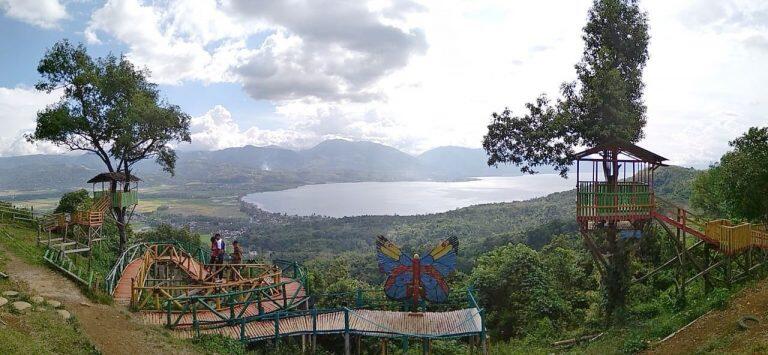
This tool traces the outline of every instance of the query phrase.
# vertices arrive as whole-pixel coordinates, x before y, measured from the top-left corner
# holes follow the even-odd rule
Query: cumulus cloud
[[[57,0],[0,0],[0,8],[6,16],[43,28],[49,29],[58,27],[60,21],[67,17],[67,12],[65,6]]]
[[[34,130],[37,112],[58,100],[60,93],[56,92],[50,94],[46,94],[33,89],[21,88],[6,88],[0,87],[0,124],[3,128],[4,133],[0,140],[0,156],[6,156],[49,153],[59,152],[58,148],[48,143],[30,144],[23,138],[24,134]]]
[[[111,0],[92,14],[88,26],[85,31],[85,37],[91,43],[103,43],[104,34],[115,38],[128,46],[127,57],[139,65],[148,67],[151,71],[153,80],[160,83],[178,84],[185,80],[200,80],[206,82],[226,82],[234,80],[230,68],[240,62],[247,51],[245,37],[252,31],[237,24],[220,11],[215,0],[203,1],[171,1],[165,6],[144,3],[138,0]]]
[[[249,59],[238,71],[243,80],[246,91],[253,97],[259,99],[294,99],[310,96],[328,100],[348,99],[357,100],[368,100],[377,96],[367,91],[373,83],[394,70],[404,67],[412,56],[426,52],[427,44],[424,32],[418,28],[405,28],[383,22],[384,11],[391,19],[422,9],[411,2],[400,1],[380,12],[371,11],[366,2],[329,0],[317,1],[259,1],[233,0],[228,3],[228,11],[239,16],[242,20],[264,22],[278,29],[279,33],[273,34]]]
[[[425,52],[426,46],[425,34],[417,28],[398,27],[404,14],[420,11],[421,7],[406,0],[398,0],[378,10],[371,10],[366,3],[336,0],[314,1],[255,1],[177,0],[150,4],[139,0],[111,0],[93,13],[84,35],[92,43],[101,43],[106,34],[129,46],[127,57],[153,71],[153,79],[162,83],[177,84],[185,80],[201,80],[207,82],[239,82],[254,99],[287,100],[316,97],[328,100],[370,100],[378,96],[370,91],[371,85],[394,70],[404,67],[412,55]],[[249,41],[256,41],[256,46],[248,47]]]
[[[203,115],[192,118],[190,127],[192,140],[191,144],[183,144],[178,148],[188,150],[213,150],[250,145],[260,146],[277,145],[288,147],[298,147],[318,141],[311,136],[291,130],[262,130],[253,126],[242,130],[225,107],[217,105]]]

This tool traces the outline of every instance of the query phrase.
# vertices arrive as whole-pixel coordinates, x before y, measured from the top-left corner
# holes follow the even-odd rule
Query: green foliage
[[[63,39],[49,49],[39,63],[38,71],[43,78],[36,85],[37,90],[49,92],[63,87],[64,95],[62,100],[38,113],[36,131],[27,137],[31,141],[48,141],[72,150],[80,150],[94,153],[102,160],[110,171],[128,171],[133,164],[148,157],[155,157],[162,167],[172,173],[175,165],[175,154],[169,143],[176,141],[189,141],[189,116],[180,111],[178,107],[162,102],[156,85],[147,81],[148,72],[136,69],[127,59],[110,54],[102,58],[92,59],[83,45],[75,46]]]
[[[626,340],[622,346],[620,350],[622,353],[629,354],[634,354],[646,349],[648,347],[648,343],[641,337],[635,335]]]
[[[488,311],[488,328],[502,339],[523,335],[526,329],[536,325],[543,318],[560,319],[566,310],[566,304],[554,289],[554,284],[537,253],[525,245],[517,244],[497,248],[480,257],[470,277],[470,281],[477,288],[479,301]]]
[[[722,156],[719,163],[711,166],[709,170],[697,177],[693,186],[692,204],[713,216],[724,216],[728,218],[758,221],[768,223],[768,193],[768,127],[760,128],[752,127],[743,135],[729,143],[733,149]]]
[[[553,102],[543,94],[532,103],[526,104],[526,113],[517,117],[507,108],[500,113],[492,113],[493,120],[484,139],[483,146],[489,156],[487,164],[512,163],[521,167],[521,172],[534,173],[537,166],[551,165],[564,176],[568,171],[576,147],[594,145],[609,138],[635,142],[643,138],[643,129],[646,123],[645,108],[642,98],[642,71],[648,58],[648,34],[647,15],[640,10],[636,0],[595,0],[588,14],[588,21],[582,32],[585,45],[582,59],[576,66],[578,81],[563,84],[561,88],[562,97]]]
[[[246,354],[246,347],[238,340],[227,338],[220,335],[214,335],[204,334],[192,340],[197,349],[206,354],[219,354],[223,355],[225,354],[242,355]]]
[[[148,158],[154,158],[163,169],[173,175],[176,161],[176,154],[170,143],[177,141],[190,142],[190,117],[177,106],[168,104],[161,99],[157,86],[147,80],[148,72],[136,69],[133,64],[124,57],[117,57],[111,54],[97,59],[91,58],[83,45],[75,46],[64,40],[57,43],[45,53],[38,66],[38,71],[42,78],[36,85],[37,89],[48,93],[61,88],[64,93],[61,100],[39,112],[35,131],[26,137],[30,142],[47,141],[70,150],[90,152],[98,156],[109,172],[120,172],[129,177],[134,164]],[[120,238],[121,250],[127,240],[126,225],[127,207],[116,207],[114,211]],[[109,189],[113,194],[117,187],[113,182]]]
[[[85,210],[89,208],[92,202],[90,197],[88,191],[84,189],[82,189],[72,192],[66,193],[62,196],[58,205],[55,209],[54,213],[72,213],[79,210]]]
[[[172,242],[177,241],[195,247],[208,248],[210,245],[204,245],[201,241],[200,234],[191,232],[189,227],[176,228],[167,224],[160,224],[156,228],[143,232],[137,233],[135,237],[135,241],[154,242]]]

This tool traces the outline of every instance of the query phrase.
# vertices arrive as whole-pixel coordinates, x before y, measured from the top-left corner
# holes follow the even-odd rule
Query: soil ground
[[[747,287],[736,295],[729,303],[727,308],[723,310],[715,310],[701,317],[669,339],[656,345],[647,354],[682,354],[705,353],[768,353],[768,280],[762,280],[751,287]],[[744,330],[739,327],[738,322],[742,317],[747,315],[756,317],[760,323],[748,322],[749,328]]]
[[[63,276],[43,266],[29,264],[0,245],[0,249],[8,260],[4,270],[11,278],[24,283],[37,294],[47,299],[54,299],[62,302],[65,306],[77,319],[90,342],[100,351],[105,354],[138,354],[142,353],[163,354],[193,354],[197,353],[191,346],[175,339],[164,329],[142,324],[136,319],[123,307],[98,304],[93,303],[82,293],[77,285]]]

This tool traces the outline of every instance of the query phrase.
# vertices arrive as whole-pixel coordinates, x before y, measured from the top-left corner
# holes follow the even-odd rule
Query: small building
[[[618,140],[609,140],[597,146],[575,154],[577,178],[577,220],[584,231],[613,222],[617,224],[632,225],[652,219],[655,206],[655,200],[653,188],[654,171],[664,165],[665,158],[631,143]]]
[[[130,175],[126,178],[125,174],[121,172],[107,172],[95,176],[88,181],[92,186],[94,204],[98,205],[100,200],[104,199],[109,201],[108,207],[114,208],[119,207],[125,208],[134,206],[138,204],[138,183],[142,180],[134,175]],[[113,183],[117,185],[116,191],[114,195],[110,196],[110,188]],[[97,184],[101,184],[101,190],[96,190]]]

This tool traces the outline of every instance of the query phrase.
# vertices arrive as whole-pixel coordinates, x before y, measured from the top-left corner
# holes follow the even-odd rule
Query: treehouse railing
[[[577,185],[577,217],[581,222],[590,220],[601,221],[648,219],[655,205],[654,195],[647,184],[628,182],[619,182],[615,187],[605,182],[579,181]]]

